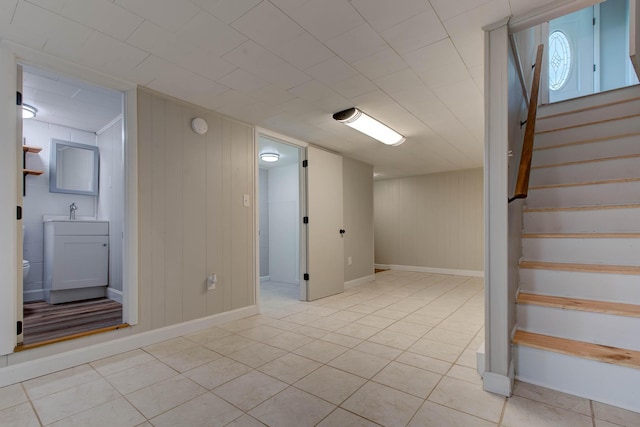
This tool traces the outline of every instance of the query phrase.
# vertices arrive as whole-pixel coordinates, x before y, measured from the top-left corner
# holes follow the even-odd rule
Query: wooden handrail
[[[525,131],[515,192],[514,196],[509,199],[509,203],[517,199],[526,198],[528,194],[529,181],[533,149],[539,90],[544,45],[540,44],[537,49],[537,52],[528,111]]]

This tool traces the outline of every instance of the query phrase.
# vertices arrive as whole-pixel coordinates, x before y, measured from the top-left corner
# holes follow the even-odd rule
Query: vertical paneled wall
[[[139,275],[140,326],[144,329],[151,329],[186,321],[254,304],[254,239],[255,231],[253,214],[254,176],[255,166],[253,128],[199,108],[141,88],[138,93]],[[191,119],[202,116],[208,123],[208,133],[199,136],[191,128]],[[206,291],[207,275],[216,273],[218,282],[215,290]],[[250,203],[248,207],[243,204],[243,195],[249,195]]]
[[[483,270],[483,169],[472,169],[405,178],[375,181],[374,185],[375,263],[379,264],[477,271]]]
[[[344,227],[346,231],[344,238],[344,254],[345,282],[373,275],[374,271],[374,236],[373,169],[371,165],[345,157],[343,157],[343,193]],[[350,266],[348,261],[350,256],[352,261]]]
[[[114,122],[107,128],[98,133],[97,142],[100,151],[99,192],[97,214],[97,219],[109,221],[109,287],[122,293],[123,275],[123,239],[125,206],[124,205],[125,196],[124,191],[124,161],[123,128],[122,117]]]

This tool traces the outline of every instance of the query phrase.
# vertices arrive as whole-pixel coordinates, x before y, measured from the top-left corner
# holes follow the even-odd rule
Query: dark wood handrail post
[[[527,197],[528,191],[534,140],[540,80],[544,45],[540,44],[537,49],[536,61],[532,85],[525,131],[521,156],[514,197],[508,200],[510,202],[516,199]]]

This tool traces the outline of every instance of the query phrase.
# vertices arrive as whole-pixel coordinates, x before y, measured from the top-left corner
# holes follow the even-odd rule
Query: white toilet
[[[25,282],[30,269],[30,264],[28,260],[23,259],[23,263],[22,261],[23,267],[23,283]],[[25,228],[23,224],[23,226],[23,253],[24,251],[24,244]]]

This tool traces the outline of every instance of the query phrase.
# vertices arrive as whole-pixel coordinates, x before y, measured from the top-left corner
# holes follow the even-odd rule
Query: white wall
[[[269,192],[268,169],[259,169],[259,188],[258,192],[259,202],[259,230],[260,266],[259,264],[260,277],[265,277],[269,276],[269,215],[268,202]]]
[[[413,177],[374,181],[375,263],[378,265],[394,265],[437,269],[466,270],[476,272],[483,270],[483,174],[482,169],[467,170],[433,174]]]
[[[43,170],[43,174],[38,176],[30,175],[26,177],[25,189],[26,193],[23,199],[23,223],[25,227],[24,246],[23,250],[24,258],[30,262],[31,266],[30,271],[25,281],[24,290],[25,301],[31,301],[43,298],[43,230],[42,215],[69,215],[69,205],[75,202],[78,208],[76,216],[96,217],[96,197],[92,196],[57,193],[49,193],[49,161],[52,138],[96,146],[97,140],[94,133],[79,130],[30,119],[23,121],[23,134],[27,145],[43,148],[40,153],[26,153],[26,167],[30,169]]]
[[[99,192],[97,208],[97,219],[109,221],[109,288],[115,290],[116,294],[108,294],[108,296],[121,301],[121,293],[123,289],[123,242],[125,215],[125,207],[124,203],[125,195],[124,179],[125,175],[124,165],[123,122],[121,117],[113,122],[106,128],[98,132],[97,140],[100,156],[99,185]]]
[[[269,169],[268,178],[269,192],[268,196],[269,224],[269,274],[271,281],[298,284],[300,276],[299,265],[300,243],[299,172],[299,166],[297,162],[293,164]]]

